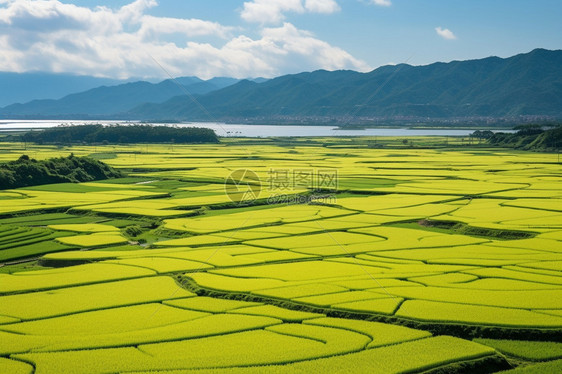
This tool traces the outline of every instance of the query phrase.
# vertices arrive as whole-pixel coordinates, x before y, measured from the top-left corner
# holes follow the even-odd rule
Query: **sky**
[[[405,63],[416,65],[481,58],[492,56],[507,57],[539,48],[562,49],[562,1],[557,0],[133,0],[0,0],[0,71],[11,72],[40,71],[125,79],[136,78],[152,79],[194,75],[203,79],[224,76],[239,78],[273,77],[281,75],[321,69],[332,70],[346,69],[367,72],[383,65]]]

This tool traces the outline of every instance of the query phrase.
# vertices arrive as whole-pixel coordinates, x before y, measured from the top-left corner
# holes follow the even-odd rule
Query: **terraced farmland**
[[[553,155],[482,149],[374,149],[366,147],[369,139],[298,139],[275,145],[269,140],[237,141],[228,139],[219,145],[81,146],[64,148],[28,146],[36,159],[69,155],[112,154],[103,160],[126,173],[127,178],[77,184],[55,184],[0,191],[0,373],[88,373],[169,371],[191,373],[294,373],[317,372],[382,373],[423,372],[497,372],[517,367],[514,372],[560,371],[562,335],[562,172]],[[7,144],[0,159],[13,160],[21,156],[20,144]],[[232,179],[237,170],[251,170],[253,176],[238,186]]]

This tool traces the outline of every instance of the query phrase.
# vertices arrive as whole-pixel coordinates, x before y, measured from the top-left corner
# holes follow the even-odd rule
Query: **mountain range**
[[[223,88],[238,82],[239,80],[232,78],[215,78],[205,81],[195,77],[179,77],[181,78],[170,79],[155,83],[144,81],[129,82],[116,85],[104,85],[81,92],[67,95],[58,100],[52,99],[34,100],[24,104],[17,103],[7,106],[0,110],[0,115],[14,118],[19,117],[32,117],[36,118],[47,117],[78,118],[105,117],[123,113],[143,103],[152,102],[163,102],[175,96],[183,95],[187,92],[200,95]]]
[[[562,118],[562,50],[536,50],[504,59],[496,57],[474,60],[416,66],[403,64],[384,66],[367,73],[351,71],[318,71],[287,75],[269,80],[237,80],[222,78],[217,80],[203,81],[192,78],[176,79],[186,90],[169,80],[158,83],[139,82],[100,87],[54,100],[41,100],[6,106],[0,110],[0,116],[6,118],[29,117],[111,117],[123,119],[148,120],[171,119],[194,121],[231,121],[273,123],[285,121],[302,121],[321,122],[336,119],[402,118],[407,117],[436,119],[477,117],[500,118],[526,116]]]
[[[0,72],[0,107],[16,103],[24,103],[38,99],[59,99],[69,94],[80,92],[104,85],[112,86],[125,83],[128,81],[114,79],[56,73],[36,72],[19,73],[7,72]]]

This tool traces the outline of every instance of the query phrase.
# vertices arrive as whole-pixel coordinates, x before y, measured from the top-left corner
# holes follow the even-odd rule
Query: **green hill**
[[[39,185],[57,183],[74,183],[122,177],[122,173],[112,168],[100,161],[85,157],[76,157],[72,154],[68,157],[53,158],[39,161],[31,158],[27,155],[23,155],[17,160],[0,165],[0,190]]]

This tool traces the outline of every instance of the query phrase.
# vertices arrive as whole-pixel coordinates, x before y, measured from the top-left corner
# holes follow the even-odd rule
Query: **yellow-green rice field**
[[[147,145],[53,147],[2,143],[1,161],[17,160],[24,152],[37,159],[74,155],[96,157],[127,174],[125,178],[77,184],[55,184],[0,191],[0,373],[227,373],[492,373],[510,369],[562,372],[562,169],[553,154],[482,148],[439,147],[439,140],[424,139],[431,148],[368,147],[360,138],[319,139],[228,140],[216,145]],[[391,138],[385,144],[402,143]]]

